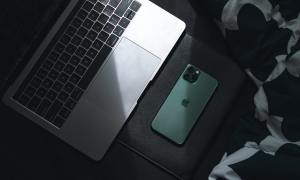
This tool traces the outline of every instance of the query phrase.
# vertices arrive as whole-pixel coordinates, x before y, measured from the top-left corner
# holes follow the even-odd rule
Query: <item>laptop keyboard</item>
[[[64,28],[52,47],[49,52],[38,66],[34,68],[34,72],[31,72],[13,98],[26,107],[57,127],[60,128],[64,123],[89,85],[95,75],[118,41],[141,6],[140,2],[133,0],[86,0],[81,5],[75,15]]]

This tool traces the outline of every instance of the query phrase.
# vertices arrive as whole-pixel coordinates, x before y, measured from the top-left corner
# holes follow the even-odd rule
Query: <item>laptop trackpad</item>
[[[102,69],[93,82],[86,95],[87,100],[88,100],[100,108],[101,108],[102,112],[112,115],[122,116],[121,119],[125,118],[124,121],[129,116],[137,101],[150,81],[162,61],[160,59],[128,39],[127,38],[123,38]]]

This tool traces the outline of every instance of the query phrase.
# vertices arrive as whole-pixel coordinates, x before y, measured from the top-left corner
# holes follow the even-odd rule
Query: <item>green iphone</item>
[[[180,145],[184,143],[193,127],[199,118],[202,112],[210,99],[213,95],[218,85],[218,81],[206,73],[200,70],[196,67],[189,64],[181,75],[168,97],[160,109],[158,113],[152,123],[152,129],[174,142]]]

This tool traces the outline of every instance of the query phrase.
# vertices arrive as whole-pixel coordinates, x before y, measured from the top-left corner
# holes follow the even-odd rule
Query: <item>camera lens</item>
[[[186,70],[190,73],[195,73],[195,69],[191,66]]]
[[[190,74],[184,74],[183,78],[188,81],[190,81],[191,77]]]
[[[197,74],[193,74],[191,77],[191,81],[195,82],[198,78],[198,75]]]
[[[187,81],[191,83],[195,83],[196,82],[198,78],[200,73],[199,70],[196,69],[192,66],[191,66],[187,68],[186,72],[183,76],[183,78]]]

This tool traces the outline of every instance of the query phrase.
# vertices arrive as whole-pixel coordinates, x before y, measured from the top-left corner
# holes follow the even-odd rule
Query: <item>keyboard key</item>
[[[51,70],[51,72],[49,74],[49,78],[55,81],[59,75],[59,72],[55,71],[56,70]]]
[[[45,117],[46,114],[51,105],[51,102],[48,100],[46,99],[45,98],[39,106],[37,110],[37,113],[43,117]]]
[[[89,19],[86,19],[83,24],[83,27],[87,28],[88,29],[89,29],[93,26],[94,22]]]
[[[135,1],[131,4],[130,9],[131,9],[136,12],[138,11],[141,6],[141,3],[140,3],[136,1]]]
[[[72,92],[75,86],[73,84],[69,83],[67,83],[64,87],[65,92],[70,93]]]
[[[114,47],[117,42],[119,38],[116,36],[112,34],[108,39],[106,42],[109,46]]]
[[[51,122],[55,120],[54,119],[63,105],[62,103],[56,100],[51,106],[49,109],[49,110],[45,117],[47,120]]]
[[[69,78],[69,77],[66,73],[62,72],[59,76],[58,79],[60,82],[65,83]]]
[[[101,14],[98,20],[99,20],[100,23],[105,24],[106,24],[107,20],[108,22],[109,17],[107,15],[103,14]]]
[[[115,9],[112,7],[108,5],[108,7],[107,5],[103,11],[103,13],[107,15],[107,16],[111,16],[113,13]]]
[[[57,96],[57,93],[55,91],[51,90],[47,93],[47,96],[46,96],[50,101],[54,101]]]
[[[98,50],[100,50],[102,48],[103,44],[103,42],[101,42],[101,41],[97,39],[98,40],[95,40],[94,44],[93,42],[93,47]]]
[[[31,99],[27,96],[23,94],[24,95],[21,95],[18,99],[18,100],[22,105],[26,106],[26,105],[30,100]]]
[[[68,74],[72,74],[75,69],[75,67],[69,64],[64,68],[64,72],[66,72]]]
[[[92,48],[90,49],[89,49],[86,55],[88,57],[92,59],[94,59],[97,55],[98,51]]]
[[[42,98],[46,95],[47,91],[45,88],[41,87],[40,87],[36,93],[36,95]]]
[[[73,26],[77,28],[78,28],[82,25],[83,21],[78,18],[75,18],[72,23]]]
[[[84,57],[82,61],[81,60],[81,64],[85,66],[85,67],[89,67],[89,66],[92,62],[93,61],[89,58],[88,57]]]
[[[119,16],[118,18],[118,16],[114,14],[114,16],[113,14],[109,20],[110,23],[114,25],[115,25],[119,22],[120,18]]]
[[[44,69],[40,69],[38,73],[37,72],[37,77],[39,77],[41,79],[45,79],[45,78],[47,75],[49,71],[47,71]]]
[[[70,114],[72,112],[68,110],[69,109],[64,108],[63,107],[59,113],[60,116],[66,119],[66,117],[67,119]]]
[[[73,64],[71,65],[77,66],[80,62],[80,58],[79,58],[76,56],[72,56],[72,58],[70,60],[70,64]]]
[[[70,61],[71,56],[69,54],[65,53],[63,53],[60,58],[60,60],[64,63],[68,63],[69,59]]]
[[[118,36],[120,37],[124,32],[124,29],[122,27],[118,26],[114,29],[113,33]]]
[[[65,64],[59,61],[54,65],[54,69],[60,72],[61,70],[62,72],[63,67],[64,69]]]
[[[48,60],[44,62],[43,67],[44,69],[49,70],[51,69],[54,64],[54,63]]]
[[[34,77],[31,81],[30,85],[34,88],[36,89],[41,85],[42,81],[43,80],[38,79],[40,78]]]
[[[81,80],[78,85],[80,88],[85,89],[86,89],[103,63],[110,53],[112,49],[108,46],[104,45],[100,52],[99,52],[97,57],[95,59],[85,75]]]
[[[90,2],[87,1],[83,6],[82,8],[88,12],[90,12],[92,9],[94,5]]]
[[[88,38],[92,41],[94,41],[97,37],[98,34],[94,31],[92,30],[87,34],[87,38]]]
[[[104,5],[98,2],[97,4],[96,2],[96,6],[95,4],[94,8],[98,13],[101,13],[105,7]]]
[[[93,42],[88,39],[84,39],[81,44],[81,46],[85,48],[85,49],[89,49],[90,45],[91,46],[92,43]]]
[[[79,37],[84,38],[85,36],[88,32],[88,30],[82,27],[78,30],[78,32],[77,33]]]
[[[38,73],[37,72],[37,77],[41,78],[39,79],[44,79],[47,75],[49,71],[47,71],[44,69],[40,69]]]
[[[42,84],[44,88],[45,87],[47,89],[48,89],[52,86],[53,82],[53,81],[48,78],[44,80]]]
[[[120,26],[124,28],[128,28],[127,27],[129,24],[131,22],[127,19],[126,18],[122,18],[120,22],[119,23]]]
[[[59,128],[61,128],[65,121],[66,120],[60,117],[55,117],[53,123],[53,124]]]
[[[64,51],[65,47],[63,44],[59,43],[58,42],[54,49],[56,52],[61,53]]]
[[[121,1],[122,0],[110,0],[109,5],[110,5],[115,8],[118,6]]]
[[[82,39],[82,38],[76,35],[72,40],[71,42],[75,45],[77,46],[81,43]]]
[[[89,15],[89,18],[93,21],[97,20],[97,18],[98,18],[100,14],[94,10],[92,10]]]
[[[44,62],[43,67],[44,68],[47,70],[50,70],[54,64],[54,63],[48,60]]]
[[[89,14],[85,11],[81,9],[78,13],[77,16],[79,19],[84,20],[85,20],[85,19],[88,15]]]
[[[77,88],[75,88],[72,93],[71,96],[74,100],[78,101],[81,97],[83,93],[83,91],[81,89]]]
[[[81,63],[83,65],[86,67],[88,67],[92,62],[92,60],[90,58],[86,57],[84,57]]]
[[[73,54],[76,50],[77,49],[76,46],[75,46],[71,44],[69,44],[66,48],[66,52],[70,54]]]
[[[117,15],[120,17],[122,17],[130,5],[132,1],[133,0],[122,0],[122,1],[116,10],[115,13]]]
[[[136,13],[129,9],[128,9],[124,15],[124,17],[125,17],[131,20],[133,19]]]
[[[53,86],[53,88],[52,86],[53,90],[57,91],[55,92],[60,92],[63,87],[63,84],[58,81],[56,81]]]
[[[77,30],[77,29],[71,26],[69,26],[66,31],[66,34],[70,36],[71,37],[73,37],[75,34]]]
[[[75,72],[79,75],[81,76],[86,72],[86,68],[81,65],[80,65],[76,68]]]
[[[74,84],[76,84],[80,81],[80,77],[78,75],[74,74],[70,77],[69,81],[73,83]]]
[[[66,92],[62,91],[58,96],[58,99],[64,102],[66,101],[69,96]]]
[[[110,35],[103,31],[99,34],[98,38],[102,41],[105,42],[109,36]]]
[[[69,36],[65,34],[61,37],[60,42],[61,42],[66,45],[67,44],[71,41],[71,40],[70,36]]]
[[[35,111],[38,107],[40,104],[42,100],[39,98],[35,96],[35,97],[32,98],[27,107],[32,110]]]
[[[77,103],[73,100],[69,98],[66,102],[65,105],[68,109],[73,110],[76,104]]]
[[[97,22],[93,25],[92,29],[96,31],[96,32],[100,32],[102,30],[103,26],[101,23]]]
[[[81,58],[85,55],[86,51],[84,48],[80,47],[79,47],[76,52],[76,55]]]
[[[52,62],[56,62],[59,56],[59,54],[54,52],[51,52],[48,57],[48,59],[52,61]]]

